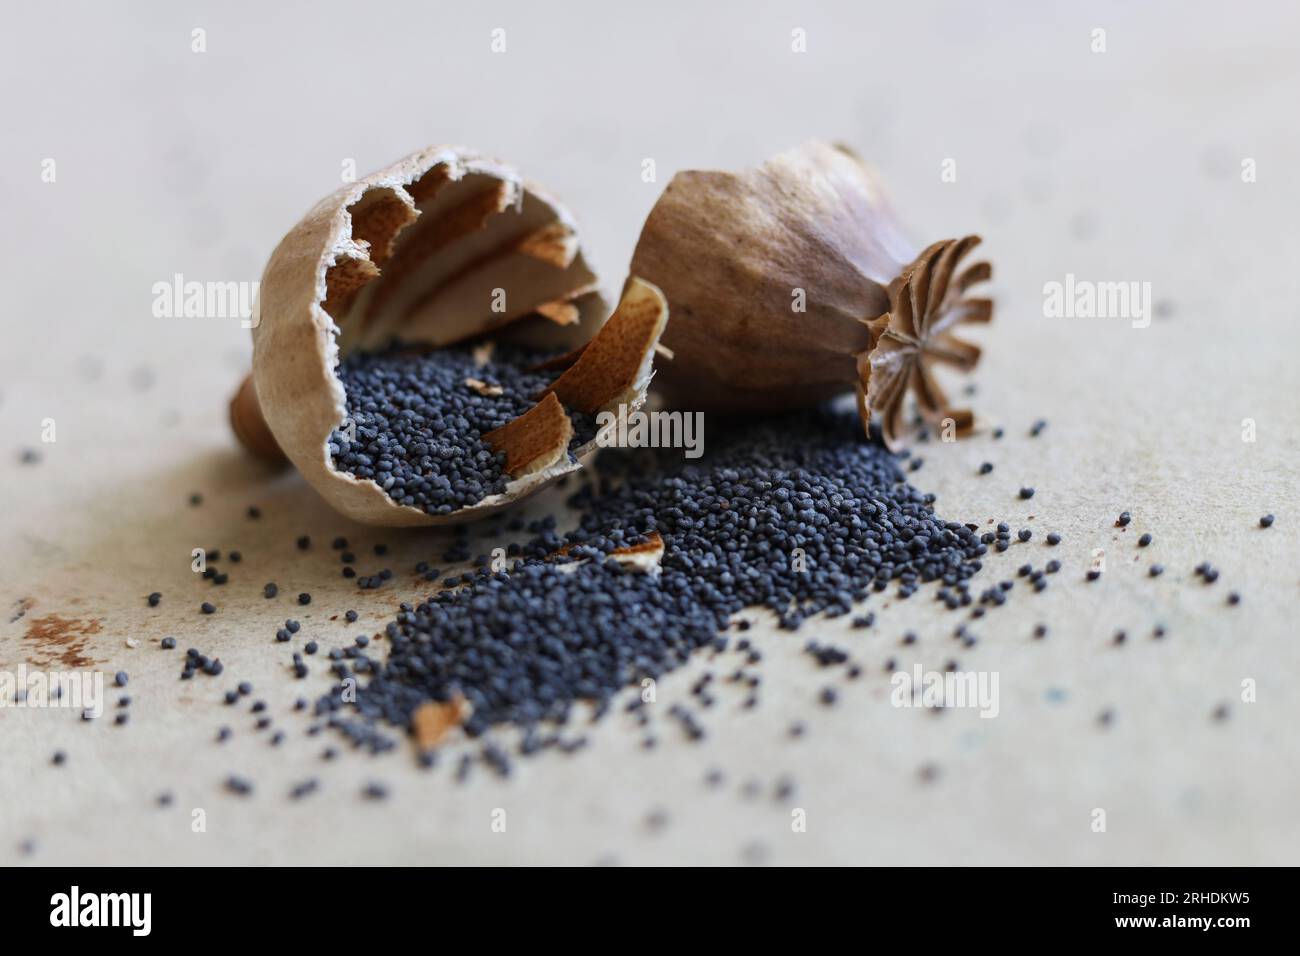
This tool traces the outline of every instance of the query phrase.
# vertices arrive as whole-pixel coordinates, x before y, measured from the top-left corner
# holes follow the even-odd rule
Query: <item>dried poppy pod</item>
[[[454,146],[423,150],[322,200],[280,241],[263,273],[254,328],[253,372],[230,405],[233,431],[252,453],[270,460],[285,455],[334,508],[357,521],[375,525],[410,526],[459,523],[499,510],[581,466],[569,456],[573,429],[567,410],[588,413],[642,402],[652,371],[653,353],[667,319],[663,297],[652,285],[631,278],[616,313],[602,326],[609,309],[581,252],[575,221],[562,206],[507,166]],[[483,339],[567,353],[551,366],[559,375],[529,411],[482,437],[493,451],[505,454],[506,490],[442,515],[399,503],[374,481],[337,469],[329,445],[332,433],[348,425],[345,389],[336,368],[351,353],[383,349],[395,341],[427,350]],[[468,378],[465,385],[484,395],[493,394],[485,383]],[[575,451],[579,456],[590,449],[595,439]]]
[[[689,171],[676,174],[648,216],[632,259],[631,272],[661,287],[673,316],[662,342],[673,357],[655,383],[670,404],[708,411],[775,411],[814,404],[856,389],[865,425],[879,411],[887,444],[899,443],[903,397],[914,390],[922,413],[936,422],[951,417],[961,429],[972,423],[970,412],[951,409],[929,366],[931,360],[969,371],[980,357],[978,348],[951,335],[953,325],[992,318],[991,300],[967,298],[966,289],[992,274],[984,261],[954,273],[979,237],[935,244],[920,252],[906,239],[873,173],[861,159],[843,147],[814,142],[777,156],[756,169],[741,172]]]

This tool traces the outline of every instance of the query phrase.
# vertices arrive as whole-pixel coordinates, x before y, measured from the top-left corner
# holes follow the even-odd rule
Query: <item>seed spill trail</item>
[[[505,454],[494,452],[481,437],[534,407],[536,395],[550,384],[554,375],[527,370],[550,355],[514,348],[495,347],[490,359],[481,365],[471,348],[462,347],[425,354],[401,350],[354,354],[341,362],[336,371],[345,389],[348,419],[356,424],[353,441],[340,429],[331,434],[328,447],[335,469],[376,482],[399,504],[422,508],[427,514],[446,514],[505,491],[508,479],[503,470]],[[575,442],[591,440],[595,423],[575,414]]]
[[[600,711],[621,688],[669,672],[706,644],[725,648],[728,619],[746,606],[767,607],[791,630],[815,614],[846,615],[856,603],[896,582],[903,598],[924,582],[938,579],[970,600],[965,588],[986,550],[974,526],[944,521],[933,514],[932,498],[907,485],[896,457],[864,437],[854,416],[824,411],[714,429],[703,460],[684,462],[679,451],[622,451],[598,461],[599,487],[587,485],[569,500],[581,515],[577,529],[562,536],[545,522],[507,573],[481,569],[463,589],[444,591],[415,607],[406,606],[386,630],[392,649],[382,666],[356,654],[334,663],[335,675],[373,674],[354,702],[362,721],[348,717],[339,692],[318,701],[317,712],[336,712],[333,724],[374,749],[389,749],[371,725],[380,721],[404,727],[419,704],[463,695],[474,709],[465,729],[472,737],[506,720],[529,727],[544,720],[564,721],[575,701],[592,700]],[[665,548],[658,574],[625,571],[607,556],[652,532],[661,534]]]

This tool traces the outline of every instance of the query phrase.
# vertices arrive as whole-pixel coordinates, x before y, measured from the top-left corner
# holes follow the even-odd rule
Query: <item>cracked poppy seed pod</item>
[[[966,297],[968,287],[992,275],[984,261],[956,271],[978,236],[917,249],[903,233],[872,170],[843,146],[813,142],[777,156],[758,168],[741,172],[689,171],[676,174],[649,215],[632,258],[631,272],[659,286],[672,313],[662,344],[674,358],[663,366],[655,385],[671,405],[707,411],[762,413],[807,406],[856,390],[864,423],[880,412],[885,440],[893,448],[900,443],[902,398],[914,391],[920,411],[935,423],[951,417],[960,431],[973,422],[969,411],[951,409],[929,366],[932,361],[969,371],[980,357],[978,348],[950,334],[956,324],[991,319],[992,301]]]
[[[473,520],[505,507],[581,466],[568,453],[573,430],[568,412],[594,413],[643,401],[652,372],[653,353],[667,318],[663,297],[651,284],[630,278],[617,311],[602,325],[609,310],[580,248],[576,223],[562,206],[508,166],[459,147],[435,147],[418,152],[365,179],[345,186],[320,202],[279,242],[263,273],[253,331],[253,372],[231,402],[231,425],[245,448],[268,461],[286,456],[334,508],[361,523],[396,526],[440,525]],[[558,375],[530,410],[481,438],[505,458],[506,490],[442,515],[400,503],[376,483],[336,468],[328,445],[332,434],[347,424],[346,394],[336,368],[350,353],[383,349],[393,342],[435,349],[484,339],[566,354],[548,367]],[[574,451],[577,458],[591,449],[595,439]]]

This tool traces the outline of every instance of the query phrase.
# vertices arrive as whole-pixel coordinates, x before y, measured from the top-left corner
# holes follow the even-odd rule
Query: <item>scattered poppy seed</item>
[[[1139,547],[1147,547],[1153,541],[1151,533],[1143,533],[1138,540]]]
[[[209,602],[203,602],[200,606],[200,611],[204,614],[214,614],[217,608]]]
[[[151,593],[147,596],[147,602],[150,607],[156,607],[160,603],[162,595],[161,593],[156,591]]]
[[[1275,519],[1274,515],[1270,513],[1271,514],[1266,514],[1259,519],[1260,528],[1268,528],[1272,526]]]
[[[164,637],[160,642],[160,647],[163,649],[174,649],[177,644],[175,637],[172,637]]]
[[[1035,493],[1035,489],[1031,487],[1022,487],[1019,491],[1019,497],[1026,500],[1032,498]]]

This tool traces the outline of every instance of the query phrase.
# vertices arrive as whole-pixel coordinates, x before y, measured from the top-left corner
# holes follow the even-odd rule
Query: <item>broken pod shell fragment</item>
[[[653,285],[632,277],[613,316],[582,253],[576,222],[562,205],[508,166],[459,147],[434,147],[414,154],[323,199],[279,242],[263,273],[255,324],[252,374],[231,403],[231,424],[245,448],[268,461],[286,457],[338,512],[365,524],[396,526],[453,524],[476,519],[508,506],[578,468],[596,439],[574,448],[571,413],[592,414],[642,403],[653,372],[653,354],[667,319],[665,299]],[[353,354],[383,351],[398,342],[405,349],[432,351],[471,345],[486,356],[496,344],[563,355],[545,367],[557,375],[528,411],[481,436],[493,452],[505,456],[505,489],[444,514],[399,502],[377,483],[339,468],[330,449],[331,435],[349,429],[347,397],[338,366]],[[467,376],[464,387],[479,396],[499,394],[498,386]]]

